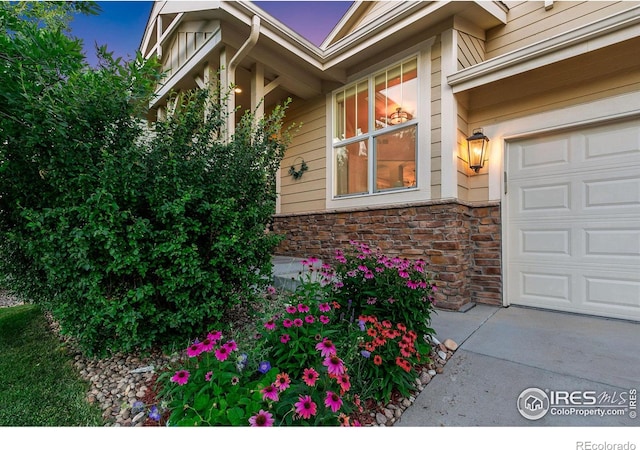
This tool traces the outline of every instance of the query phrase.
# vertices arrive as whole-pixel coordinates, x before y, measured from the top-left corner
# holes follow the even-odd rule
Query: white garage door
[[[640,120],[627,121],[510,142],[506,145],[505,164],[508,180],[505,198],[505,294],[509,303],[640,321]]]

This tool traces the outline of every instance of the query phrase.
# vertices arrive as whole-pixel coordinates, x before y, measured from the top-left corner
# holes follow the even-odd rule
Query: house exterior
[[[381,248],[386,254],[426,260],[438,286],[437,306],[461,310],[474,303],[515,304],[640,321],[640,1],[513,1],[355,2],[319,48],[250,2],[172,1],[155,3],[140,47],[145,56],[159,55],[169,76],[152,103],[152,120],[161,119],[171,107],[170,91],[202,86],[219,72],[223,85],[236,84],[243,92],[234,94],[230,108],[255,109],[260,113],[289,96],[292,100],[286,119],[301,125],[282,163],[274,230],[287,234],[277,253],[292,256],[317,256],[331,261],[334,251],[355,239]],[[466,140],[478,129],[489,139],[481,168],[471,169]]]

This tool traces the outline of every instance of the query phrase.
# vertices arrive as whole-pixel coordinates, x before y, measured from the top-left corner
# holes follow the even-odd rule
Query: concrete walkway
[[[513,306],[506,308],[478,305],[464,313],[439,310],[432,318],[432,326],[440,342],[449,337],[460,345],[445,367],[444,373],[436,376],[418,396],[415,402],[404,413],[395,426],[590,426],[640,426],[640,418],[631,418],[640,408],[640,402],[634,411],[630,401],[630,389],[640,390],[640,323],[546,311]],[[530,388],[538,388],[549,396],[565,394],[561,391],[596,391],[583,398],[581,393],[573,394],[575,400],[585,404],[592,402],[591,396],[597,397],[597,402],[603,402],[612,408],[573,405],[574,411],[564,408],[566,401],[546,403],[545,408],[529,413],[534,415],[548,408],[547,413],[537,420],[530,420],[522,416],[517,408],[518,399],[523,391]],[[598,416],[600,409],[625,411],[623,416]],[[591,416],[577,415],[576,410],[595,411]],[[531,399],[530,390],[521,401]],[[532,399],[541,398],[538,391]],[[571,412],[560,416],[558,412]]]

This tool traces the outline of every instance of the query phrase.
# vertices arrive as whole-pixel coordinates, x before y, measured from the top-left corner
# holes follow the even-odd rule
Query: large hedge
[[[55,26],[23,20],[9,4],[0,5],[0,24],[9,31],[0,38],[0,71],[11,71],[13,82],[3,94],[5,102],[0,111],[0,268],[1,284],[51,310],[66,333],[76,336],[88,354],[130,350],[183,341],[208,329],[212,322],[220,320],[229,308],[250,297],[265,281],[271,270],[270,255],[279,238],[265,231],[276,207],[275,176],[285,149],[287,134],[280,129],[285,107],[277,107],[271,115],[257,122],[251,114],[243,116],[231,140],[224,137],[224,97],[219,90],[208,89],[182,94],[176,112],[149,132],[139,116],[144,113],[159,74],[155,63],[138,59],[125,64],[103,51],[101,67],[90,69],[80,53],[79,43]],[[75,3],[57,5],[71,12]]]

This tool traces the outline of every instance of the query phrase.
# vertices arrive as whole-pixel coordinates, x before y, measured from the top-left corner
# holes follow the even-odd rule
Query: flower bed
[[[424,261],[389,258],[363,244],[353,242],[350,252],[337,251],[335,265],[316,266],[317,260],[310,258],[302,263],[306,276],[296,292],[280,294],[280,309],[271,312],[258,325],[256,338],[239,344],[216,329],[189,344],[178,364],[159,375],[157,395],[160,403],[153,412],[155,418],[168,411],[168,425],[184,426],[220,425],[283,426],[326,425],[359,426],[371,414],[373,405],[379,406],[410,397],[416,390],[425,368],[433,367],[432,343],[427,337],[433,335],[430,324],[434,286],[427,273]],[[268,296],[276,296],[275,290],[270,288]]]

